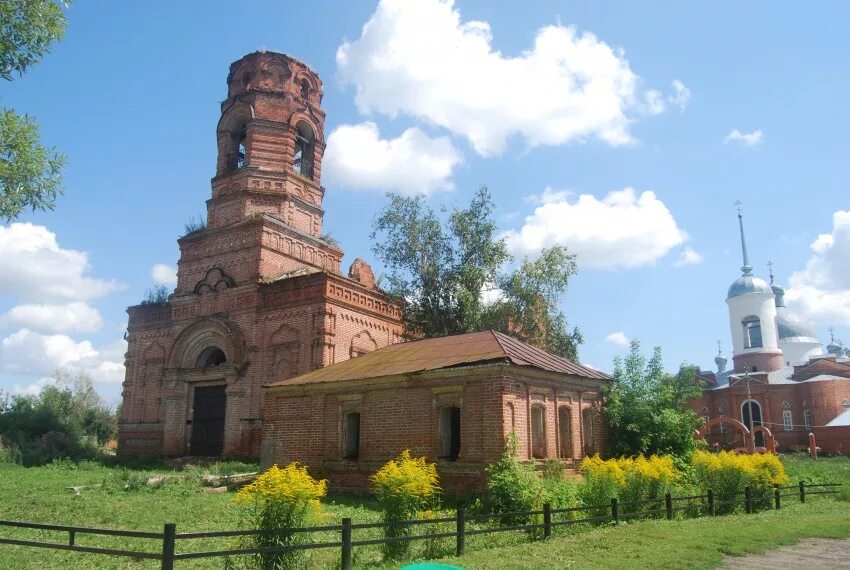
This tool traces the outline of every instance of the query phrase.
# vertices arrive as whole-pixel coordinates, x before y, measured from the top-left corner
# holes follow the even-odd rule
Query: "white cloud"
[[[177,282],[177,270],[176,266],[160,263],[156,263],[151,269],[151,276],[154,281],[162,284],[174,286]]]
[[[683,112],[689,104],[691,97],[691,90],[681,81],[677,79],[672,81],[673,92],[674,93],[668,96],[668,101],[673,105]]]
[[[760,129],[749,133],[744,133],[734,128],[724,139],[724,143],[727,144],[731,142],[736,142],[749,147],[755,146],[761,143],[764,138],[764,134]]]
[[[487,281],[482,287],[480,295],[480,301],[486,306],[490,306],[500,301],[504,300],[505,296],[503,290],[494,283]]]
[[[117,283],[87,276],[90,266],[87,253],[81,251],[61,248],[56,239],[56,235],[43,226],[39,226],[28,223],[15,223],[8,226],[0,226],[0,292],[23,300],[39,303],[85,301],[100,297],[117,288]]]
[[[558,24],[545,26],[537,30],[533,45],[515,57],[506,56],[495,48],[489,23],[482,21],[463,21],[452,0],[382,0],[356,40],[342,43],[335,56],[341,80],[356,87],[355,103],[361,113],[406,114],[448,129],[468,139],[479,154],[487,156],[501,154],[511,136],[521,136],[529,147],[558,144],[595,137],[615,146],[633,142],[628,125],[646,111],[647,99],[661,103],[655,95],[641,92],[639,78],[631,69],[622,50],[611,47],[593,34]]]
[[[506,231],[509,246],[515,254],[536,254],[543,248],[558,244],[566,246],[577,255],[579,267],[612,268],[651,265],[687,239],[687,234],[680,229],[668,208],[650,191],[645,191],[638,198],[631,187],[620,191],[610,193],[601,200],[591,195],[581,195],[572,203],[565,199],[541,204],[531,216],[526,217],[522,229]]]
[[[568,190],[555,190],[547,186],[541,195],[528,195],[523,198],[524,202],[531,204],[537,205],[563,201],[575,195],[575,192]]]
[[[121,340],[96,350],[89,340],[77,341],[68,336],[60,334],[44,335],[25,329],[21,329],[4,338],[0,344],[0,370],[6,373],[38,376],[45,377],[51,375],[59,368],[65,368],[72,371],[81,370],[89,373],[95,382],[121,382],[124,377],[124,352],[126,352],[126,342]]]
[[[56,333],[76,331],[83,332],[94,332],[100,329],[102,325],[102,319],[98,310],[83,302],[72,302],[64,304],[27,304],[15,306],[0,318],[0,325],[18,328],[26,328],[37,332]]]
[[[623,331],[617,331],[611,333],[605,337],[605,341],[619,346],[628,346],[630,341]]]
[[[323,172],[326,182],[348,188],[384,191],[398,191],[409,194],[422,193],[453,189],[452,175],[454,168],[463,161],[461,154],[452,144],[448,137],[432,138],[418,128],[408,128],[396,139],[382,139],[377,125],[371,121],[354,125],[343,125],[335,129],[327,139],[327,148],[323,160]]]
[[[850,211],[836,211],[833,215],[832,233],[819,235],[811,245],[812,255],[803,269],[795,272],[791,275],[786,296],[787,301],[807,318],[822,323],[850,325]]]
[[[693,265],[699,265],[703,260],[703,256],[699,253],[690,247],[685,247],[682,251],[678,260],[673,264],[678,267]]]
[[[37,396],[47,386],[56,382],[53,378],[43,378],[39,380],[23,387],[18,384],[14,384],[10,392],[11,395],[31,396]]]

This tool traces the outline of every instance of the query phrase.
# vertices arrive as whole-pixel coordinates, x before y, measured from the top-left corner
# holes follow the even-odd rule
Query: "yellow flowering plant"
[[[383,511],[385,537],[392,538],[409,536],[411,526],[403,521],[415,518],[420,512],[437,507],[441,491],[435,463],[428,463],[424,457],[413,458],[408,450],[404,450],[398,457],[389,461],[371,477],[372,488]],[[409,541],[394,541],[383,545],[385,557],[396,558],[407,553],[409,549]]]
[[[766,493],[776,485],[787,485],[788,478],[779,457],[772,453],[758,454],[742,454],[724,451],[715,453],[699,450],[693,454],[691,463],[695,480],[703,491],[712,490],[715,495],[715,500],[719,502],[743,500],[744,489],[748,486],[752,489],[758,504],[769,502],[769,497],[765,498]],[[716,512],[729,512],[738,505],[719,505]]]
[[[261,533],[244,537],[241,547],[282,547],[291,546],[304,537],[305,533],[295,533],[291,529],[306,525],[309,520],[320,517],[322,513],[321,500],[327,493],[327,480],[317,480],[310,476],[306,467],[294,462],[282,468],[274,465],[249,484],[241,488],[234,497],[234,502],[242,506],[249,525]],[[253,563],[261,568],[280,569],[300,567],[303,551],[281,551],[283,552],[260,553],[253,556]],[[235,565],[230,560],[230,568]]]
[[[653,455],[649,457],[639,456],[632,458],[627,457],[604,460],[599,455],[583,458],[580,467],[585,477],[578,492],[583,504],[589,506],[600,505],[599,513],[593,513],[597,517],[607,512],[606,507],[612,498],[617,497],[623,505],[624,512],[636,512],[653,508],[658,508],[657,503],[662,502],[665,494],[671,490],[673,484],[681,479],[683,475],[675,468],[672,457]]]

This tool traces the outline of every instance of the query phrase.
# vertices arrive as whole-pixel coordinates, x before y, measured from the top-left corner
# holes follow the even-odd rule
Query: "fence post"
[[[176,535],[176,524],[172,523],[166,523],[164,526],[163,536],[162,559],[161,570],[173,570],[174,566],[174,562]]]
[[[459,557],[464,555],[465,549],[465,510],[464,506],[459,506],[457,510],[456,531],[456,555]]]
[[[750,486],[745,486],[745,498],[746,514],[753,514],[752,494]]]
[[[342,553],[341,566],[342,570],[351,570],[352,566],[352,523],[351,518],[343,518],[341,527]]]
[[[618,500],[616,497],[611,499],[611,514],[613,522],[616,524],[619,522],[619,507]]]
[[[801,503],[805,503],[805,482],[800,480],[799,485],[799,491],[800,501]]]
[[[669,520],[671,520],[673,516],[673,510],[672,497],[669,492],[665,494],[666,517]]]
[[[709,515],[713,517],[715,514],[715,505],[714,494],[713,490],[708,490],[707,494]]]
[[[544,536],[545,539],[551,537],[552,531],[552,525],[551,506],[548,502],[543,505]]]
[[[781,506],[781,494],[780,489],[777,485],[774,490],[775,508],[776,510],[780,510]]]
[[[69,534],[69,546],[74,546],[75,544],[75,539],[76,531],[70,529]]]

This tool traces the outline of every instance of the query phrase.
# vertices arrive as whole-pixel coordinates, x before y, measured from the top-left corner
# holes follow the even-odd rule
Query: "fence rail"
[[[660,501],[621,502],[615,497],[610,504],[553,509],[547,503],[542,510],[486,514],[467,516],[464,507],[459,507],[454,517],[410,520],[392,524],[414,525],[455,523],[455,531],[358,540],[352,540],[352,531],[387,527],[390,522],[352,524],[351,518],[344,518],[339,525],[263,530],[241,530],[177,533],[175,523],[164,524],[162,532],[150,532],[95,528],[0,520],[0,529],[15,528],[68,533],[68,542],[50,542],[4,537],[0,537],[0,544],[146,559],[160,560],[162,570],[173,570],[176,561],[193,559],[328,548],[340,549],[342,570],[351,570],[354,547],[446,538],[456,538],[456,555],[465,554],[465,537],[500,532],[542,530],[544,539],[550,537],[554,527],[585,523],[613,522],[643,516],[665,516],[669,521],[677,511],[696,510],[708,516],[715,516],[717,506],[744,506],[747,514],[755,512],[755,502],[773,499],[773,509],[781,509],[782,498],[795,497],[804,504],[808,495],[838,494],[841,483],[800,483],[754,494],[748,486],[743,493],[734,493],[731,500],[717,500],[714,492],[710,490],[704,495],[673,497],[668,493],[660,507]],[[212,538],[251,536],[275,532],[296,533],[325,532],[339,532],[340,541],[314,542],[285,546],[240,548],[177,553],[177,541]],[[158,548],[154,551],[128,550],[78,545],[76,541],[78,535],[116,536],[151,540]],[[513,524],[480,528],[467,528],[467,522],[507,521],[541,516],[543,521],[527,524]],[[587,515],[578,519],[553,520],[553,515],[581,513]],[[655,507],[646,510],[620,513],[622,508],[647,505]],[[675,505],[675,501],[700,501],[696,504]],[[592,515],[603,510],[604,515]],[[784,492],[793,489],[793,493]]]

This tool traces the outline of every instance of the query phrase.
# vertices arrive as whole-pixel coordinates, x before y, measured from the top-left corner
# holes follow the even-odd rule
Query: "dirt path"
[[[805,539],[791,546],[786,547],[760,555],[750,555],[742,557],[727,556],[722,568],[733,570],[798,569],[812,570],[817,569],[850,569],[850,539],[839,540],[831,539]]]

